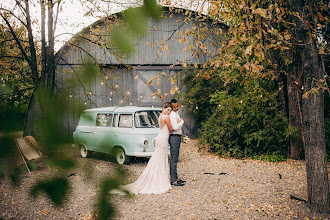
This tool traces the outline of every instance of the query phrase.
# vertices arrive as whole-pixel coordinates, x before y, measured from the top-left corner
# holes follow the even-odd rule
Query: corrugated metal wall
[[[59,60],[56,71],[56,94],[67,100],[68,105],[63,113],[63,122],[60,130],[63,134],[71,136],[79,120],[79,106],[83,106],[83,108],[91,108],[109,106],[125,106],[129,105],[142,106],[151,106],[160,107],[164,101],[168,101],[175,96],[170,94],[170,90],[176,85],[181,89],[181,94],[185,92],[185,87],[179,76],[176,84],[170,84],[170,77],[177,74],[184,69],[181,65],[170,69],[170,65],[180,62],[185,62],[189,64],[204,64],[216,47],[210,45],[218,43],[218,40],[214,40],[211,35],[205,38],[204,42],[207,46],[208,54],[201,53],[198,57],[192,51],[188,49],[184,52],[184,47],[196,46],[195,36],[188,35],[186,43],[179,43],[179,40],[187,29],[192,29],[195,21],[189,21],[183,12],[179,13],[164,12],[163,18],[158,20],[152,19],[148,19],[148,34],[143,37],[134,37],[135,52],[132,56],[119,58],[116,54],[115,49],[110,46],[99,45],[86,40],[91,32],[86,28],[80,36],[85,36],[85,40],[77,35],[64,46],[58,53]],[[197,133],[197,123],[191,114],[182,106],[179,112],[185,120],[185,125],[184,132],[190,136],[195,137]],[[100,66],[98,73],[93,78],[86,81],[82,73],[82,64],[87,60],[95,60]],[[92,30],[99,26],[102,31],[97,33],[100,42],[104,42],[109,39],[103,37],[110,34],[104,31],[107,29],[105,23],[100,21],[90,26]],[[207,19],[195,25],[199,28],[211,25],[211,21]],[[149,87],[147,83],[150,79],[159,76],[160,83],[158,87],[156,79]],[[163,101],[157,96],[151,97],[150,94],[155,93],[159,88],[163,97]],[[159,42],[163,45],[168,45],[168,50],[160,50]],[[26,126],[26,133],[34,133],[28,131],[35,128]],[[30,120],[30,125],[33,118],[32,114]]]

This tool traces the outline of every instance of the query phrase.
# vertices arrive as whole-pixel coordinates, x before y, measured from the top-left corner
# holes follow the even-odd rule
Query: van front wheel
[[[84,158],[86,158],[90,156],[91,154],[92,153],[88,150],[87,149],[84,145],[81,145],[80,150],[81,156]]]
[[[128,164],[130,161],[130,157],[126,155],[125,151],[121,148],[116,148],[115,151],[115,159],[117,163],[121,165],[122,164]]]

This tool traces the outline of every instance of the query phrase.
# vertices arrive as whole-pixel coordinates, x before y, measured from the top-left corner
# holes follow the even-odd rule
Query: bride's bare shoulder
[[[165,120],[168,116],[168,115],[161,114],[161,119]]]

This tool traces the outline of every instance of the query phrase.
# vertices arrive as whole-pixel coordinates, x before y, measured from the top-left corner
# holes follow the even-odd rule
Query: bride
[[[171,189],[169,168],[168,157],[168,145],[169,135],[173,130],[170,120],[169,115],[172,110],[171,103],[166,101],[163,105],[163,110],[158,120],[160,128],[160,131],[157,136],[155,140],[156,145],[155,150],[150,159],[147,166],[139,177],[134,183],[122,186],[122,189],[126,190],[134,194],[159,194],[164,193],[170,189]],[[183,121],[178,121],[178,123],[183,123]]]

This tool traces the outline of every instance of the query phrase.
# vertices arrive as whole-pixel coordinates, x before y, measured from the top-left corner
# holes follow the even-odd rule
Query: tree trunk
[[[287,66],[287,85],[288,107],[288,112],[289,124],[297,129],[297,133],[296,136],[290,138],[289,149],[288,153],[289,157],[296,160],[304,158],[304,153],[302,121],[302,110],[301,103],[302,93],[301,95],[302,87],[302,70],[301,66],[302,62],[296,54],[298,52],[295,47],[294,49],[288,51],[287,55],[292,62]]]
[[[303,130],[305,153],[307,176],[307,186],[308,202],[312,211],[328,213],[330,212],[330,200],[326,152],[325,137],[324,114],[324,93],[322,89],[319,89],[317,93],[312,93],[302,100],[303,124]],[[292,12],[298,12],[300,17],[299,20],[296,16],[295,36],[294,36],[299,44],[299,51],[297,54],[301,60],[301,66],[298,68],[302,68],[304,92],[308,92],[317,87],[320,79],[323,79],[324,69],[322,57],[317,54],[316,42],[308,35],[312,32],[307,24],[307,15],[304,10],[306,6],[303,1],[297,0],[288,0],[289,6]]]
[[[41,0],[40,2],[41,10],[41,81],[45,84],[46,70],[47,63],[46,58],[47,56],[46,51],[47,49],[45,31],[45,10],[46,12],[45,5],[46,5],[45,0]],[[43,89],[45,89],[45,85],[41,85]]]
[[[53,6],[53,2],[52,0],[48,0],[48,37],[47,56],[47,79],[46,88],[47,94],[52,95],[53,93],[55,77],[55,65],[54,44],[54,31]]]

